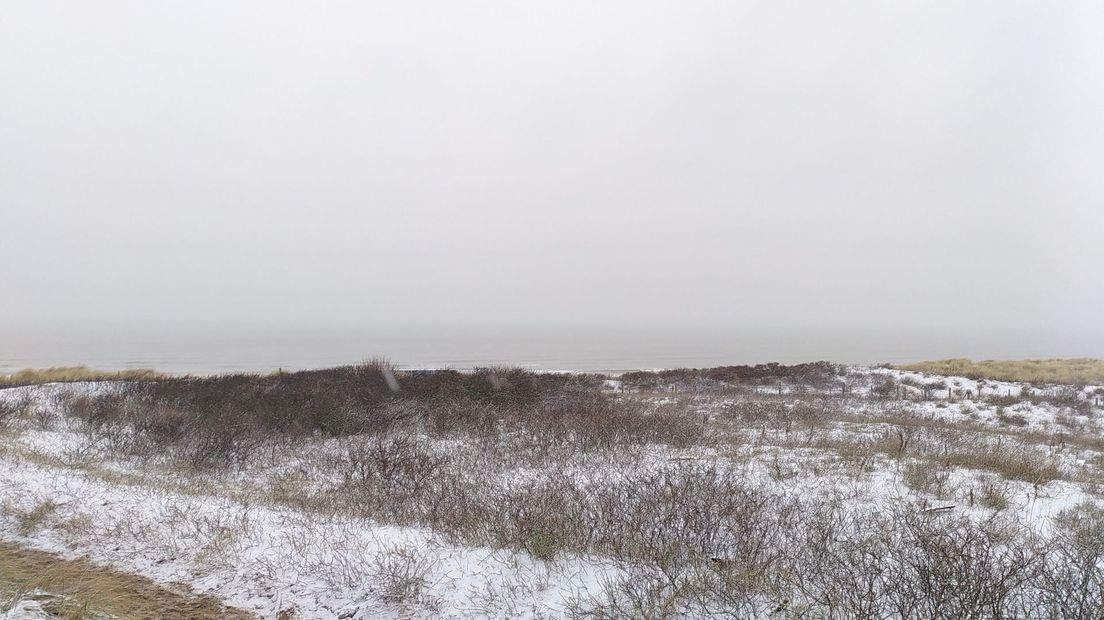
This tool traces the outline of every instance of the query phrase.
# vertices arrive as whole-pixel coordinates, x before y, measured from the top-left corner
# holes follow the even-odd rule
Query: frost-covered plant
[[[372,585],[383,599],[397,603],[410,603],[433,604],[425,596],[425,591],[430,584],[437,561],[433,556],[410,544],[396,544],[382,550],[373,560],[371,569]]]

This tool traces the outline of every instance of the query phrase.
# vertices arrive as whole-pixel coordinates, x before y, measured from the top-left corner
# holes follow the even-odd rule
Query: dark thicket
[[[657,371],[637,371],[623,374],[621,378],[624,382],[634,387],[647,389],[680,384],[711,382],[725,384],[754,384],[771,383],[780,380],[799,381],[808,385],[816,385],[831,381],[846,373],[846,368],[841,365],[823,361],[790,365],[774,363],[754,365],[726,366],[711,368],[676,369]]]

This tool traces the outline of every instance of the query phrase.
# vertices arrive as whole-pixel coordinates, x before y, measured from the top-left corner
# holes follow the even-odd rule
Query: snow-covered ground
[[[18,388],[0,391],[0,399],[34,398],[33,412],[0,432],[0,539],[69,557],[86,556],[99,563],[166,583],[182,583],[267,619],[288,610],[300,618],[539,618],[568,616],[573,602],[601,599],[607,587],[630,574],[624,559],[562,552],[542,558],[540,552],[472,545],[424,526],[383,523],[346,511],[275,499],[275,490],[289,484],[318,496],[333,490],[340,481],[333,464],[343,458],[345,444],[321,437],[303,439],[292,449],[224,472],[186,472],[149,457],[138,460],[106,451],[77,420],[67,419],[54,409],[58,392],[111,390],[111,386],[70,385]],[[987,403],[977,394],[1020,398],[1023,385],[880,369],[854,368],[846,380],[854,385],[851,398],[831,402],[837,418],[800,428],[733,422],[722,412],[741,397],[677,393],[673,395],[624,394],[621,381],[607,381],[604,389],[655,407],[681,407],[687,415],[704,416],[711,426],[701,446],[644,445],[616,458],[596,454],[565,458],[549,468],[518,462],[495,474],[505,488],[513,481],[567,475],[609,485],[635,474],[681,467],[688,462],[718,463],[775,494],[841,502],[850,507],[915,505],[918,510],[945,509],[982,519],[997,513],[1011,514],[1044,534],[1062,511],[1087,502],[1100,504],[1102,454],[1091,441],[1102,437],[1100,407],[1073,408],[1028,399],[1009,404]],[[969,450],[970,444],[996,450],[1016,449],[1056,466],[1057,478],[1043,481],[1009,478],[998,471],[950,465],[944,478],[920,485],[913,457],[892,457],[895,440],[902,451],[946,440],[945,451]],[[959,445],[943,437],[944,427],[922,427],[909,446],[900,431],[911,422],[961,427],[977,443]],[[463,439],[419,438],[441,454],[472,451]],[[0,616],[11,620],[42,617],[32,596]],[[903,388],[905,398],[876,398],[872,391],[887,378]],[[939,384],[932,399],[921,398],[927,384]],[[802,398],[815,399],[831,395],[802,389]],[[786,385],[777,398],[785,399],[796,391]],[[982,500],[991,491],[1000,498]]]
[[[18,599],[11,602],[6,612],[0,612],[0,620],[50,620],[55,617],[44,607],[44,603],[52,599],[53,595],[43,591],[34,591],[20,595]]]
[[[99,562],[165,583],[187,583],[198,591],[214,594],[230,604],[268,618],[287,608],[307,618],[468,617],[474,613],[495,616],[562,610],[563,600],[597,587],[602,578],[616,569],[612,562],[568,557],[547,562],[514,552],[456,546],[424,529],[390,526],[352,517],[311,514],[219,496],[214,487],[209,494],[190,495],[106,480],[102,475],[6,456],[0,469],[0,491],[8,514],[28,514],[40,505],[55,505],[40,528],[21,535],[13,518],[3,519],[2,537],[65,556],[91,555]]]

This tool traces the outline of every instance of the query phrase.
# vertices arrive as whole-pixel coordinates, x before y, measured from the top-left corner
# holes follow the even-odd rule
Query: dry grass
[[[1010,502],[1011,490],[1008,483],[1001,480],[987,477],[981,480],[981,484],[976,494],[976,501],[981,505],[987,508],[997,511],[1008,509]],[[971,492],[971,498],[975,497],[975,493]]]
[[[1069,384],[1097,384],[1104,383],[1104,360],[1087,358],[1027,360],[993,360],[975,361],[959,358],[895,365],[896,369],[915,371],[935,374],[964,376],[969,378],[1019,382]]]
[[[906,464],[902,472],[902,479],[908,487],[914,490],[932,495],[939,499],[945,499],[951,495],[949,486],[951,474],[950,470],[927,461],[917,461]]]
[[[94,381],[145,380],[164,379],[170,376],[152,369],[145,368],[116,371],[107,371],[91,369],[83,365],[73,367],[53,367],[41,369],[24,369],[8,375],[0,375],[0,387],[5,387],[60,382]]]
[[[25,512],[21,512],[16,515],[17,519],[17,530],[21,536],[28,536],[32,534],[43,525],[46,520],[57,508],[57,504],[49,499],[38,503],[31,509]]]
[[[50,593],[42,605],[57,618],[72,620],[112,617],[122,619],[157,618],[167,620],[202,620],[220,618],[250,618],[244,611],[226,608],[211,598],[165,589],[142,577],[118,572],[96,566],[85,560],[65,560],[44,552],[26,549],[6,543],[0,543],[0,590],[8,593],[7,598],[19,598],[21,594],[37,592]]]
[[[940,463],[946,466],[993,472],[998,473],[1006,479],[1027,482],[1037,486],[1045,485],[1064,476],[1054,461],[1029,450],[1008,450],[974,451],[970,450],[952,451],[934,458]]]

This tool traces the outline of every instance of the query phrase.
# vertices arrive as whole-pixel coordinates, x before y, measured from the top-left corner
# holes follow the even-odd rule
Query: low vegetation
[[[212,598],[193,595],[163,588],[144,578],[96,566],[84,559],[66,560],[51,554],[18,547],[8,543],[0,542],[0,617],[20,604],[45,614],[25,617],[48,617],[63,620],[100,620],[142,618],[155,618],[167,620],[247,619],[249,615],[225,607]]]
[[[0,388],[58,382],[113,381],[139,381],[168,378],[166,374],[150,369],[131,369],[115,371],[107,371],[91,369],[83,366],[73,367],[53,367],[41,369],[25,369],[9,374],[0,374]]]
[[[1087,358],[1067,359],[1013,360],[995,360],[973,361],[966,359],[951,359],[904,364],[893,366],[899,369],[942,375],[962,376],[973,379],[982,379],[1029,383],[1046,383],[1075,385],[1096,384],[1104,384],[1104,360]]]
[[[255,565],[265,520],[249,517],[258,504],[293,511],[293,534],[283,533],[285,569],[266,558],[266,571],[301,570],[335,590],[366,587],[379,606],[447,616],[440,585],[463,571],[424,545],[394,539],[366,550],[359,534],[370,524],[416,528],[457,549],[497,550],[548,568],[474,594],[464,609],[492,617],[524,615],[517,602],[547,590],[553,575],[572,574],[587,557],[612,563],[596,586],[575,590],[556,611],[572,618],[768,617],[773,618],[1099,618],[1104,605],[1104,548],[1101,539],[1104,445],[1099,442],[1101,409],[1075,391],[966,399],[947,377],[910,385],[889,370],[857,370],[831,364],[773,365],[629,374],[616,380],[585,374],[540,374],[505,368],[411,372],[376,361],[355,366],[293,373],[165,378],[93,386],[23,388],[7,397],[8,463],[17,457],[65,472],[77,471],[122,488],[149,486],[180,497],[218,497],[219,508],[207,515],[190,507],[101,525],[68,495],[64,503],[46,496],[12,500],[0,511],[14,533],[30,538],[43,531],[70,532],[71,540],[110,540],[112,545],[171,549],[171,555],[217,569]],[[1066,509],[1042,527],[1025,516],[1060,491]],[[33,450],[18,437],[67,436],[65,450]],[[318,521],[362,524],[323,535]]]
[[[835,384],[847,371],[842,365],[822,361],[818,362],[790,365],[774,363],[754,365],[728,366],[702,369],[676,369],[656,371],[636,371],[623,374],[620,378],[626,384],[638,389],[716,386],[763,385],[773,387],[787,382],[807,387],[825,387]]]

